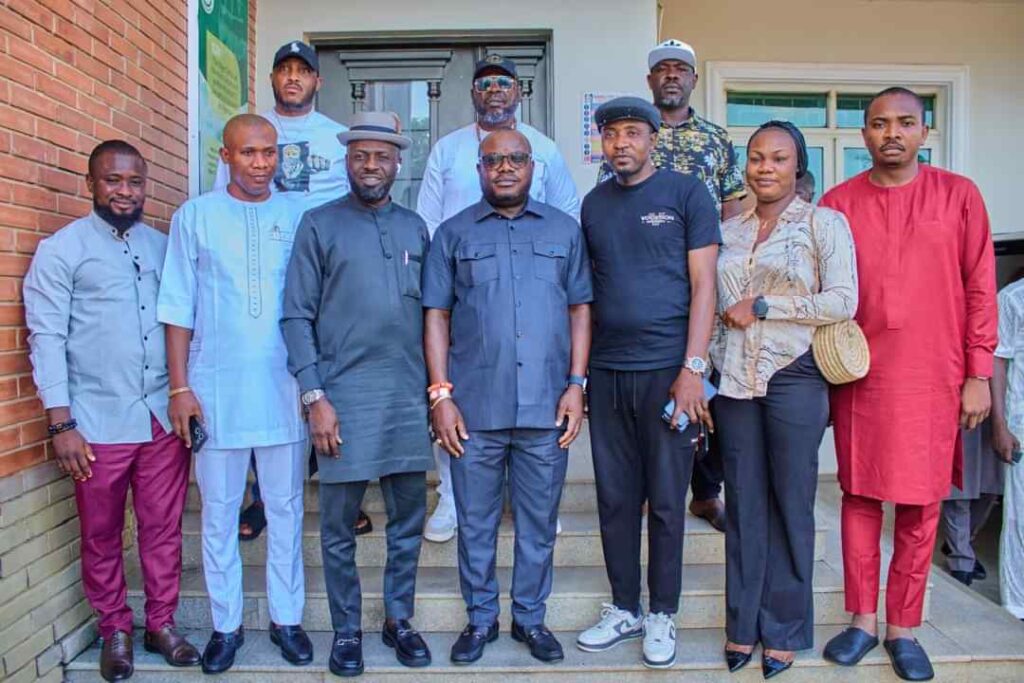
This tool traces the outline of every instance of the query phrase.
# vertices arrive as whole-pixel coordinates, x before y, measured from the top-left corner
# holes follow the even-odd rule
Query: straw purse
[[[812,351],[815,362],[826,381],[835,385],[853,382],[866,376],[870,368],[870,352],[865,335],[856,321],[851,319],[817,327],[813,335],[812,344]],[[812,207],[810,223],[811,234],[815,247],[815,268],[819,291],[821,287],[821,282],[818,258],[820,254],[816,232],[814,214],[816,210]]]

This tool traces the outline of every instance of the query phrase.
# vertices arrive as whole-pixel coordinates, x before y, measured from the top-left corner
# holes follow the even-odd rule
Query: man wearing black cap
[[[520,101],[520,94],[515,63],[495,53],[476,63],[471,95],[476,112],[476,121],[445,136],[434,145],[428,159],[418,198],[417,209],[432,235],[441,223],[482,199],[477,167],[479,145],[492,131],[504,129],[515,129],[522,133],[531,144],[534,163],[533,179],[529,189],[530,198],[549,205],[578,219],[579,201],[576,188],[563,158],[554,142],[533,127],[516,121],[516,111]],[[455,532],[456,524],[448,455],[436,449],[439,478],[439,502],[425,529],[424,538],[429,541],[444,542],[452,538]]]
[[[582,651],[604,651],[627,639],[643,637],[643,664],[653,668],[668,668],[676,661],[674,616],[679,606],[686,507],[681,492],[690,480],[699,425],[712,426],[702,383],[715,310],[716,261],[720,237],[718,212],[703,184],[694,176],[656,169],[651,159],[661,120],[657,108],[642,99],[622,96],[603,104],[595,114],[604,152],[616,177],[599,185],[583,199],[582,224],[593,266],[593,338],[589,373],[590,425],[602,542],[613,602],[603,610],[601,620],[576,639]],[[648,615],[642,618],[640,569],[641,513],[645,500],[649,505]],[[675,404],[669,422],[660,417],[670,399]]]

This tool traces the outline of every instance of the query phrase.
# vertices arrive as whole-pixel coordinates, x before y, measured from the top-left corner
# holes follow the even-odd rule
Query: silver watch
[[[302,405],[308,407],[326,396],[325,390],[318,388],[301,393],[300,398]]]
[[[703,376],[707,372],[708,366],[707,362],[701,357],[694,356],[686,359],[684,367],[691,372],[699,376]]]

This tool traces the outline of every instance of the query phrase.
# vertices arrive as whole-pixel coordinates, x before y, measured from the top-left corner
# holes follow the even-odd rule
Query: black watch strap
[[[74,418],[66,421],[50,425],[46,428],[50,436],[54,436],[61,433],[72,430],[77,428],[77,422]]]

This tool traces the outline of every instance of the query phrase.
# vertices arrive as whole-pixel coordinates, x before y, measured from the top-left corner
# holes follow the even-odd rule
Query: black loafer
[[[766,680],[778,675],[792,667],[794,659],[788,662],[784,662],[773,657],[762,654],[762,668],[763,678]]]
[[[511,632],[513,640],[527,644],[531,654],[534,658],[546,663],[553,663],[564,660],[564,653],[561,645],[548,628],[542,624],[528,627],[521,626],[513,621]]]
[[[310,640],[301,625],[277,625],[271,621],[269,636],[272,643],[280,647],[283,658],[294,665],[307,665],[313,661],[313,648]]]
[[[469,664],[480,659],[487,643],[497,640],[499,633],[499,624],[496,620],[491,626],[479,626],[467,625],[451,648],[450,659],[454,664]]]
[[[978,581],[983,581],[987,579],[987,573],[986,569],[981,562],[976,559],[972,573],[972,579]]]
[[[422,637],[411,625],[408,620],[397,620],[394,627],[390,627],[386,620],[382,630],[382,640],[385,645],[394,649],[399,662],[405,666],[414,668],[428,666],[431,662],[431,654],[428,647]]]
[[[891,640],[886,640],[884,644],[885,649],[889,655],[891,662],[897,676],[904,680],[913,681],[928,681],[934,677],[934,671],[926,652],[916,639],[900,638]]]
[[[725,658],[729,672],[732,673],[741,669],[751,661],[753,652],[745,653],[733,650],[725,649],[724,652]]]
[[[202,671],[206,674],[217,674],[228,670],[233,666],[236,652],[244,643],[244,629],[240,626],[236,631],[227,633],[214,631],[204,650],[202,657]]]
[[[966,586],[970,586],[973,580],[973,576],[972,572],[955,570],[951,570],[950,575],[956,580]]]
[[[879,643],[877,636],[873,636],[861,629],[854,627],[849,627],[841,633],[830,640],[823,651],[824,658],[834,663],[844,666],[852,666],[857,664],[868,652],[876,647]]]
[[[364,666],[362,646],[362,631],[357,631],[353,633],[343,633],[335,632],[331,653],[328,664],[331,672],[339,677],[352,677],[361,675],[364,670]]]

